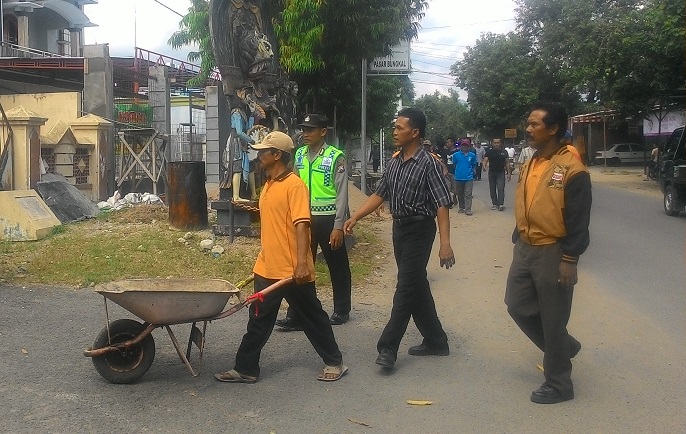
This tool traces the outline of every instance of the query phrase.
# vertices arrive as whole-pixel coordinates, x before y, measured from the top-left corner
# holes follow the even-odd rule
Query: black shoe
[[[395,357],[390,350],[382,350],[376,360],[376,364],[381,366],[386,369],[393,369],[395,361]]]
[[[570,354],[570,358],[574,358],[580,351],[582,346],[580,345],[582,344],[575,339],[573,337],[572,340]]]
[[[421,356],[434,355],[441,356],[445,356],[449,355],[449,347],[441,348],[429,346],[423,343],[422,344],[415,346],[410,347],[408,351],[408,355]]]
[[[281,331],[287,332],[294,331],[303,331],[302,325],[299,321],[292,318],[287,317],[283,319],[275,321],[275,325],[279,327]]]
[[[545,383],[539,388],[532,393],[530,399],[532,402],[540,404],[553,404],[562,402],[570,400],[574,398],[574,393],[571,391],[564,395],[557,390],[550,386]]]
[[[333,325],[341,325],[347,323],[349,320],[349,315],[348,313],[344,314],[339,314],[334,312],[331,316],[330,319],[330,323]]]

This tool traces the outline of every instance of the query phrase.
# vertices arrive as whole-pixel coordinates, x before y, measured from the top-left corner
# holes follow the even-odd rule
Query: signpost
[[[505,138],[516,138],[517,136],[517,130],[515,129],[505,129]]]
[[[409,40],[404,40],[392,48],[392,53],[388,56],[375,58],[369,63],[366,58],[362,60],[362,66],[361,123],[360,143],[361,151],[361,174],[360,187],[363,193],[367,195],[367,161],[366,138],[367,85],[367,76],[400,75],[408,75],[410,72],[410,45]],[[383,160],[383,142],[380,142],[380,148],[381,157]]]

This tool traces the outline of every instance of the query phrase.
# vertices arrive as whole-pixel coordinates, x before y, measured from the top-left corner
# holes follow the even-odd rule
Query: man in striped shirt
[[[456,262],[450,243],[449,207],[452,202],[449,188],[439,162],[422,148],[421,141],[426,129],[426,119],[423,112],[415,108],[405,108],[399,112],[394,128],[393,139],[399,150],[391,159],[376,190],[353,216],[344,223],[344,231],[350,235],[357,221],[372,212],[388,199],[393,220],[393,236],[394,254],[398,269],[398,279],[390,318],[377,344],[378,356],[375,362],[386,369],[392,369],[397,358],[398,349],[411,316],[423,337],[423,342],[409,349],[409,355],[449,355],[448,340],[438,317],[427,277],[427,266],[436,232],[436,216],[440,235],[440,247],[439,251],[440,265],[450,269]]]

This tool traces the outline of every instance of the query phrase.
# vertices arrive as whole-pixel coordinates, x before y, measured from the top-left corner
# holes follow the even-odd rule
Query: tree
[[[320,0],[265,0],[263,6],[272,18],[279,48],[279,62],[289,71],[291,79],[298,84],[301,106],[331,115],[335,106],[339,118],[338,123],[342,131],[351,133],[359,130],[361,66],[361,60],[388,54],[391,47],[404,38],[411,39],[417,36],[418,22],[427,6],[427,0],[341,0],[333,3]],[[179,30],[170,38],[169,43],[176,48],[195,43],[199,45],[199,50],[192,53],[192,60],[201,59],[202,71],[196,81],[203,82],[215,66],[211,48],[209,25],[209,0],[193,0],[188,13],[181,21]],[[409,80],[395,77],[373,78],[369,83],[369,128],[377,128],[389,120],[400,91],[405,97],[414,97]]]
[[[665,115],[674,108],[684,106],[684,98],[686,61],[684,55],[684,44],[686,33],[683,23],[686,7],[681,0],[649,1],[644,7],[637,9],[623,19],[625,28],[632,29],[613,42],[619,46],[612,46],[607,50],[608,64],[605,72],[608,85],[607,101],[623,115],[641,117],[647,115],[656,107]],[[625,53],[635,53],[631,56],[623,55]]]
[[[505,129],[518,126],[531,103],[540,98],[544,91],[554,80],[531,53],[531,45],[528,39],[512,32],[505,35],[483,34],[473,47],[468,47],[463,59],[455,63],[451,68],[451,74],[456,75],[456,83],[469,93],[468,100],[473,126],[479,132],[491,137],[501,137]]]
[[[206,81],[214,69],[216,65],[212,49],[212,45],[211,36],[209,30],[209,0],[191,0],[191,4],[186,15],[182,19],[179,24],[180,29],[172,34],[168,41],[169,45],[176,49],[186,46],[198,44],[198,51],[190,51],[186,59],[192,62],[200,61],[200,70],[197,76],[188,81],[190,85],[200,85]]]
[[[434,145],[441,146],[447,138],[451,138],[455,139],[466,136],[469,129],[469,110],[467,104],[459,99],[458,93],[451,90],[448,95],[443,95],[437,91],[432,95],[424,95],[416,100],[414,105],[422,110],[425,114],[427,118],[427,129],[426,138],[432,141]]]

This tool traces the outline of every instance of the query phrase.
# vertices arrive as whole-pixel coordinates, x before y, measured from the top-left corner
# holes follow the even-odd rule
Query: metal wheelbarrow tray
[[[149,324],[170,325],[192,322],[200,319],[212,317],[219,314],[232,296],[237,296],[241,291],[228,281],[217,279],[132,279],[108,283],[98,286],[95,290],[106,298],[119,305]]]
[[[179,357],[193,377],[199,375],[205,343],[206,328],[209,321],[225,318],[282,286],[291,282],[293,278],[283,279],[243,300],[240,295],[240,288],[251,281],[251,277],[234,286],[230,282],[219,279],[132,279],[113,282],[97,286],[95,290],[103,296],[105,301],[106,327],[99,333],[92,347],[83,351],[84,355],[91,358],[97,372],[104,378],[113,383],[134,383],[151,367],[155,354],[155,345],[151,332],[157,328],[164,327],[167,331]],[[108,299],[142,319],[144,323],[129,319],[109,320]],[[191,323],[191,327],[186,352],[182,351],[178,340],[169,325]],[[199,349],[198,367],[194,370],[189,361],[193,344]],[[223,310],[232,296],[237,296],[238,302],[227,310]],[[195,323],[203,323],[202,332]]]

